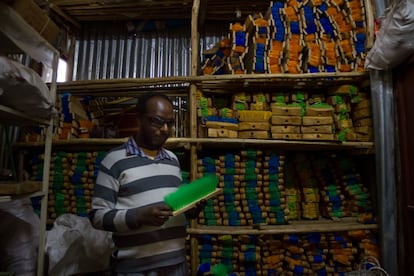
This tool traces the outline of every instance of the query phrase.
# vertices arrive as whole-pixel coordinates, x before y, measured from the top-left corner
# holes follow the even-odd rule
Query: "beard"
[[[144,143],[146,148],[150,150],[157,150],[161,148],[164,144],[167,139],[168,139],[169,135],[166,133],[161,133],[157,135],[149,135],[145,133],[143,133],[142,136],[142,140]]]

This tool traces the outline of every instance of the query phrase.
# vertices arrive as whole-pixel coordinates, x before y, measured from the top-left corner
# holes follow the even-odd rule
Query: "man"
[[[140,97],[136,107],[137,115],[138,132],[124,144],[110,151],[102,161],[96,180],[90,219],[95,228],[101,229],[113,232],[113,239],[117,249],[114,253],[114,271],[120,275],[152,276],[156,275],[181,276],[188,275],[185,258],[186,254],[185,250],[186,220],[184,215],[172,216],[172,211],[163,201],[164,196],[176,190],[181,183],[181,175],[179,162],[175,154],[163,148],[164,143],[168,138],[174,124],[173,104],[166,95],[149,93]]]

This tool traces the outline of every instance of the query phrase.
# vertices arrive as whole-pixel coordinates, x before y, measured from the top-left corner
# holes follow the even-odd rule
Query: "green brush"
[[[218,189],[217,186],[219,180],[217,176],[213,174],[211,174],[195,180],[188,184],[184,184],[180,186],[177,190],[165,196],[164,199],[165,203],[173,209],[173,214],[174,216],[182,213],[194,207],[198,202],[202,200],[206,200],[216,195],[222,191],[222,189]]]

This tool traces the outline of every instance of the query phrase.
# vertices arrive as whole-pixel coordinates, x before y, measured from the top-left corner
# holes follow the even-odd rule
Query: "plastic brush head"
[[[188,184],[184,184],[179,187],[176,191],[165,196],[164,199],[165,203],[171,207],[175,211],[193,202],[210,193],[215,191],[218,183],[218,177],[214,174],[211,174],[195,180]]]

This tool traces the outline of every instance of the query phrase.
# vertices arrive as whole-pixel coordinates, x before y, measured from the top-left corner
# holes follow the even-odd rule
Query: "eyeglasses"
[[[151,116],[145,115],[146,118],[148,118],[152,126],[159,128],[162,128],[166,124],[168,128],[172,128],[173,127],[175,122],[174,119],[166,120],[163,119],[157,116]]]

